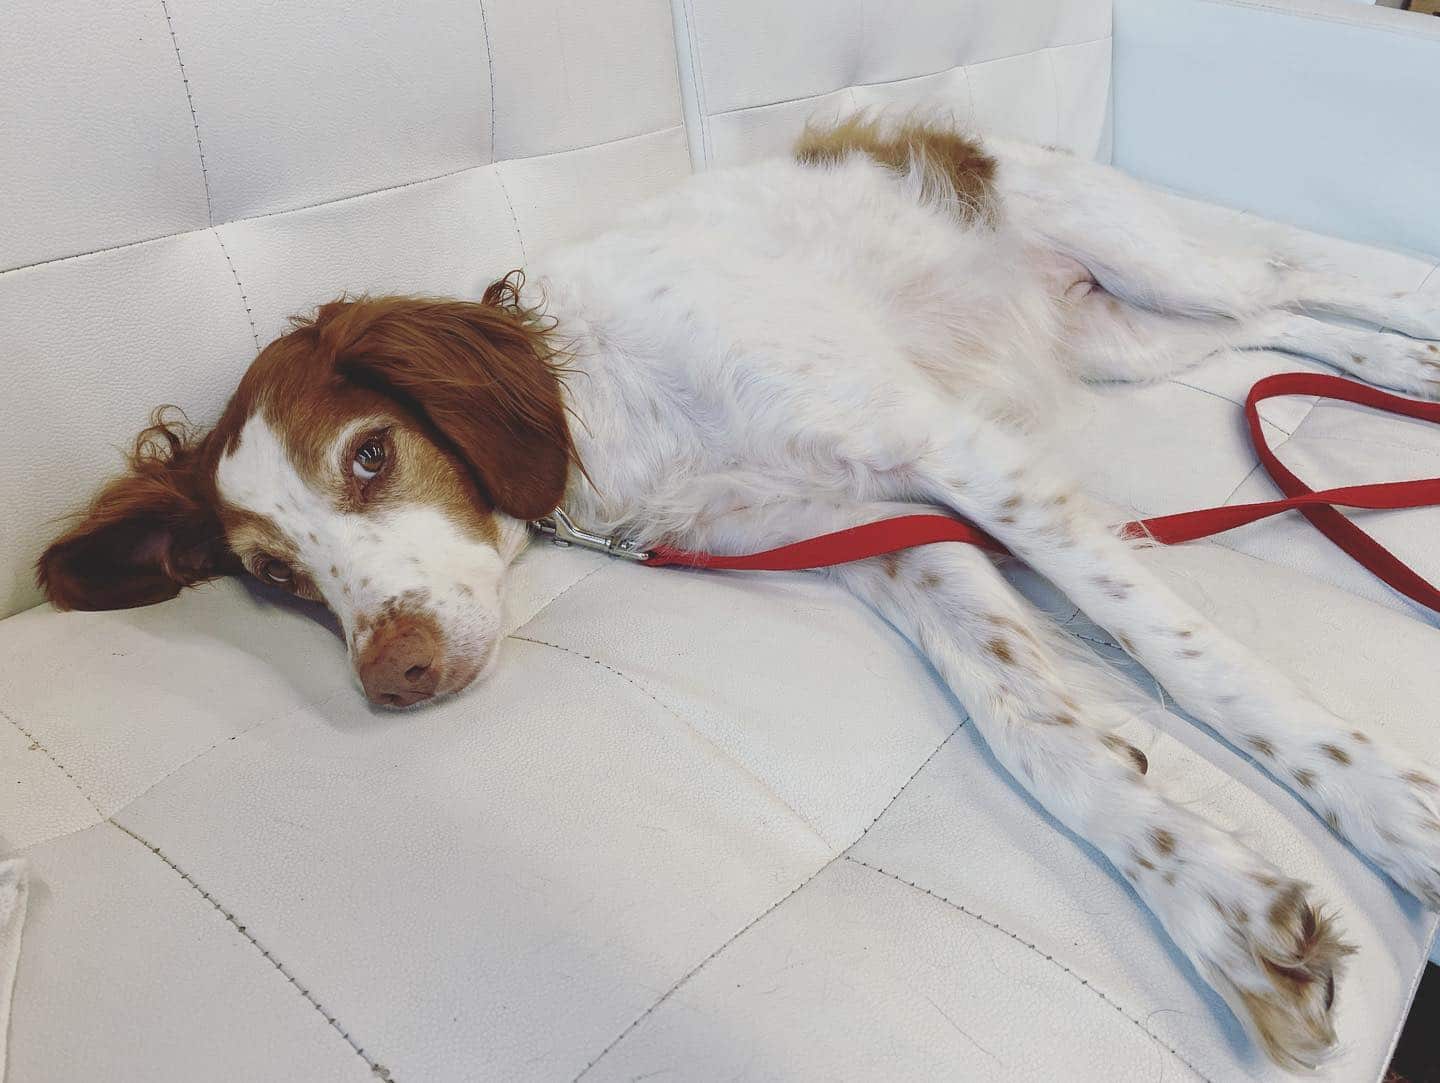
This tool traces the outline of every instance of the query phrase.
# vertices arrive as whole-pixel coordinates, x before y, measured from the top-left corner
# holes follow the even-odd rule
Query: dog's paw
[[[1219,993],[1259,1046],[1278,1064],[1290,1070],[1316,1069],[1336,1049],[1332,1011],[1343,961],[1353,950],[1305,885],[1285,875],[1230,836],[1211,827],[1179,826],[1161,834],[1162,845],[1135,854],[1124,870],[1204,979]]]
[[[1440,910],[1440,775],[1385,743],[1367,738],[1357,731],[1345,739],[1320,743],[1312,752],[1306,765],[1292,772],[1298,789],[1334,830],[1374,862],[1399,885],[1432,907]]]
[[[1306,885],[1261,869],[1250,874],[1259,893],[1246,892],[1241,899],[1209,899],[1221,918],[1223,929],[1217,932],[1218,950],[1208,958],[1203,973],[1274,1062],[1290,1070],[1310,1070],[1320,1066],[1335,1049],[1336,1036],[1331,1015],[1344,958],[1355,950],[1341,938],[1332,918],[1310,898]]]
[[[1364,334],[1363,342],[1339,360],[1339,367],[1371,383],[1391,388],[1425,399],[1440,400],[1440,343],[1409,338],[1398,334]]]

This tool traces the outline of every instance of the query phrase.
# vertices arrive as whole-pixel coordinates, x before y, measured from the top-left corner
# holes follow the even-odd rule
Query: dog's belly
[[[829,172],[778,161],[686,185],[603,238],[554,255],[538,282],[560,327],[574,337],[576,366],[585,376],[570,382],[578,448],[589,474],[566,499],[598,527],[677,535],[738,503],[806,497],[856,497],[865,473],[904,469],[948,415],[963,411],[991,422],[1025,423],[1044,412],[1067,377],[1055,357],[1065,289],[1074,281],[1008,225],[961,224],[942,208],[915,201],[880,167],[858,160]]]

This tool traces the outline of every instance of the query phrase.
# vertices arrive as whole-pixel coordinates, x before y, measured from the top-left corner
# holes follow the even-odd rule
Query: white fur
[[[1051,152],[1001,145],[1000,225],[966,224],[915,168],[900,178],[859,155],[826,168],[776,161],[701,176],[630,215],[604,236],[542,259],[529,296],[555,318],[576,370],[568,385],[585,477],[573,476],[565,506],[586,527],[711,551],[750,552],[886,514],[880,500],[939,505],[978,522],[1059,586],[1148,666],[1187,710],[1260,760],[1409,891],[1440,904],[1440,810],[1404,753],[1363,738],[1206,621],[1147,571],[1052,464],[1041,424],[1069,378],[1158,379],[1207,348],[1272,347],[1307,353],[1412,391],[1436,392],[1429,343],[1371,330],[1333,328],[1300,313],[1332,312],[1440,339],[1440,313],[1409,298],[1383,299],[1317,274],[1293,271],[1260,231],[1199,239],[1182,230],[1144,189],[1111,170]],[[1326,986],[1334,958],[1318,963],[1326,978],[1300,994],[1276,980],[1271,966],[1302,938],[1301,921],[1271,922],[1303,889],[1236,840],[1165,797],[1105,735],[1130,709],[973,550],[941,546],[907,555],[893,577],[872,561],[832,573],[909,635],[953,687],[1000,760],[1038,801],[1120,867],[1194,965],[1284,1064],[1315,1065],[1333,1046]]]
[[[294,570],[311,582],[341,622],[352,657],[360,657],[386,602],[421,605],[440,627],[445,652],[439,695],[468,686],[493,660],[501,626],[500,582],[509,559],[523,542],[524,526],[508,519],[501,524],[502,544],[498,549],[473,537],[436,507],[425,503],[387,504],[376,510],[349,511],[339,508],[330,496],[309,486],[289,458],[276,431],[261,413],[248,418],[236,447],[219,461],[216,478],[220,495],[227,504],[268,518],[295,550]],[[362,420],[349,425],[333,442],[327,458],[340,479],[352,468],[344,455],[355,431],[368,423]]]
[[[1395,880],[1432,904],[1440,903],[1440,809],[1414,763],[1394,748],[1361,737],[1179,599],[1100,521],[1050,458],[1043,424],[1071,377],[1155,380],[1205,349],[1269,346],[1303,351],[1413,391],[1436,391],[1429,339],[1440,338],[1440,310],[1414,298],[1385,298],[1289,265],[1258,230],[1197,239],[1140,186],[1108,169],[1042,150],[1000,144],[998,225],[965,215],[919,161],[902,177],[858,156],[824,168],[780,160],[702,175],[622,219],[602,237],[552,253],[533,268],[527,300],[554,317],[574,371],[566,385],[585,477],[574,471],[564,503],[587,528],[718,552],[753,551],[927,503],[975,520],[1062,589],[1154,673],[1185,709],[1258,759]],[[1097,847],[1127,877],[1186,956],[1285,1064],[1314,1065],[1333,1046],[1327,989],[1339,941],[1312,960],[1290,959],[1305,925],[1291,904],[1304,890],[1232,837],[1166,797],[1110,731],[1134,717],[1134,705],[1048,621],[1025,605],[978,550],[936,545],[889,565],[862,562],[831,573],[910,636],[964,703],[999,760],[1051,814]],[[412,507],[377,517],[341,512],[305,488],[264,419],[254,418],[219,473],[225,500],[272,517],[300,548],[300,559],[353,638],[357,614],[413,589],[431,593],[454,653],[487,657],[498,631],[498,580],[519,535],[510,523],[500,552],[465,538],[432,510]],[[1321,324],[1312,315],[1333,313],[1404,331],[1414,338]],[[1325,978],[1298,990],[1275,973],[1312,964]],[[477,601],[460,604],[458,584],[474,587]]]

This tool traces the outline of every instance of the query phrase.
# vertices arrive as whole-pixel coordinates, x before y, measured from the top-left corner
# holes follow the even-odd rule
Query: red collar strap
[[[1285,511],[1298,510],[1328,539],[1395,590],[1440,613],[1440,591],[1336,509],[1390,510],[1440,505],[1440,478],[1346,486],[1315,492],[1281,463],[1265,440],[1257,408],[1264,399],[1290,395],[1313,395],[1342,400],[1402,416],[1440,423],[1440,403],[1422,402],[1378,390],[1371,386],[1331,375],[1298,372],[1273,375],[1258,381],[1252,388],[1244,406],[1252,443],[1265,469],[1286,497],[1254,504],[1217,507],[1129,522],[1121,530],[1128,537],[1147,535],[1159,543],[1174,544],[1214,535]],[[938,542],[962,542],[1005,553],[1004,545],[973,525],[940,513],[923,513],[881,520],[746,556],[725,556],[658,546],[642,561],[651,566],[673,565],[716,570],[799,570],[832,566]]]

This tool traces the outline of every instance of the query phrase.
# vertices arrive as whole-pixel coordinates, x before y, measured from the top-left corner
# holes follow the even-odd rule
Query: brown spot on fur
[[[1269,740],[1259,736],[1250,736],[1246,738],[1246,743],[1255,751],[1263,756],[1272,757],[1275,751],[1273,744]]]
[[[882,567],[888,577],[892,579],[897,578],[901,565],[901,555],[895,551],[890,553],[882,554],[879,558]]]
[[[1173,886],[1176,882],[1176,873],[1172,870],[1167,870],[1163,875],[1163,879],[1166,884]]]
[[[1356,730],[1352,730],[1351,733],[1352,738],[1358,743],[1362,744],[1366,744],[1370,743],[1370,738],[1363,732]]]
[[[1138,864],[1145,869],[1152,871],[1155,869],[1155,865],[1148,859],[1137,853],[1135,856]]]
[[[1201,657],[1203,652],[1197,649],[1191,648],[1187,648],[1181,651],[1182,657],[1193,659],[1196,658]]]
[[[1351,362],[1357,366],[1365,364],[1366,360],[1364,356],[1357,353],[1351,353]]]
[[[1419,788],[1431,791],[1437,790],[1437,783],[1422,772],[1414,770],[1402,772],[1401,779]]]
[[[1427,347],[1428,352],[1433,353],[1440,353],[1440,348],[1433,344],[1429,344]]]
[[[1014,653],[1006,641],[998,637],[990,639],[986,644],[986,650],[1004,664],[1012,664],[1015,660]]]
[[[319,540],[317,535],[312,531],[307,533],[308,540],[312,543],[317,544]]]
[[[919,584],[922,589],[933,590],[941,586],[943,582],[942,577],[930,572],[926,572],[920,577]]]
[[[333,564],[329,566],[329,575],[333,578],[338,577],[338,569],[336,565]]]
[[[1194,633],[1192,629],[1179,629],[1175,634],[1181,638],[1191,638]]]
[[[1092,578],[1092,582],[1111,598],[1122,601],[1127,595],[1132,585],[1128,583],[1114,579],[1108,576],[1100,575]]]
[[[1163,828],[1156,828],[1151,830],[1150,837],[1152,843],[1159,854],[1167,856],[1174,853],[1176,841],[1172,833]]]
[[[1124,635],[1117,635],[1117,639],[1121,647],[1128,653],[1133,655],[1136,651],[1133,642]]]
[[[800,163],[826,165],[842,162],[853,154],[861,153],[899,174],[916,167],[945,188],[944,195],[955,197],[959,220],[993,225],[998,217],[998,201],[994,185],[997,162],[985,153],[981,144],[947,128],[911,119],[897,124],[887,124],[860,111],[828,127],[808,125],[795,145],[794,154]]]
[[[1148,772],[1148,758],[1137,748],[1116,735],[1107,733],[1102,736],[1102,743],[1109,749],[1130,759],[1141,776]]]
[[[1069,727],[1077,725],[1076,719],[1068,714],[1058,713],[1051,717],[1052,724]]]
[[[1017,521],[1015,517],[1010,515],[1003,515],[998,517],[997,521],[1003,525],[1014,525]]]
[[[1319,746],[1320,751],[1335,762],[1342,765],[1348,765],[1352,762],[1349,754],[1342,749],[1332,744],[1327,743]]]
[[[1292,772],[1293,777],[1302,788],[1308,789],[1312,788],[1315,780],[1315,776],[1313,772],[1307,769],[1297,769]]]

